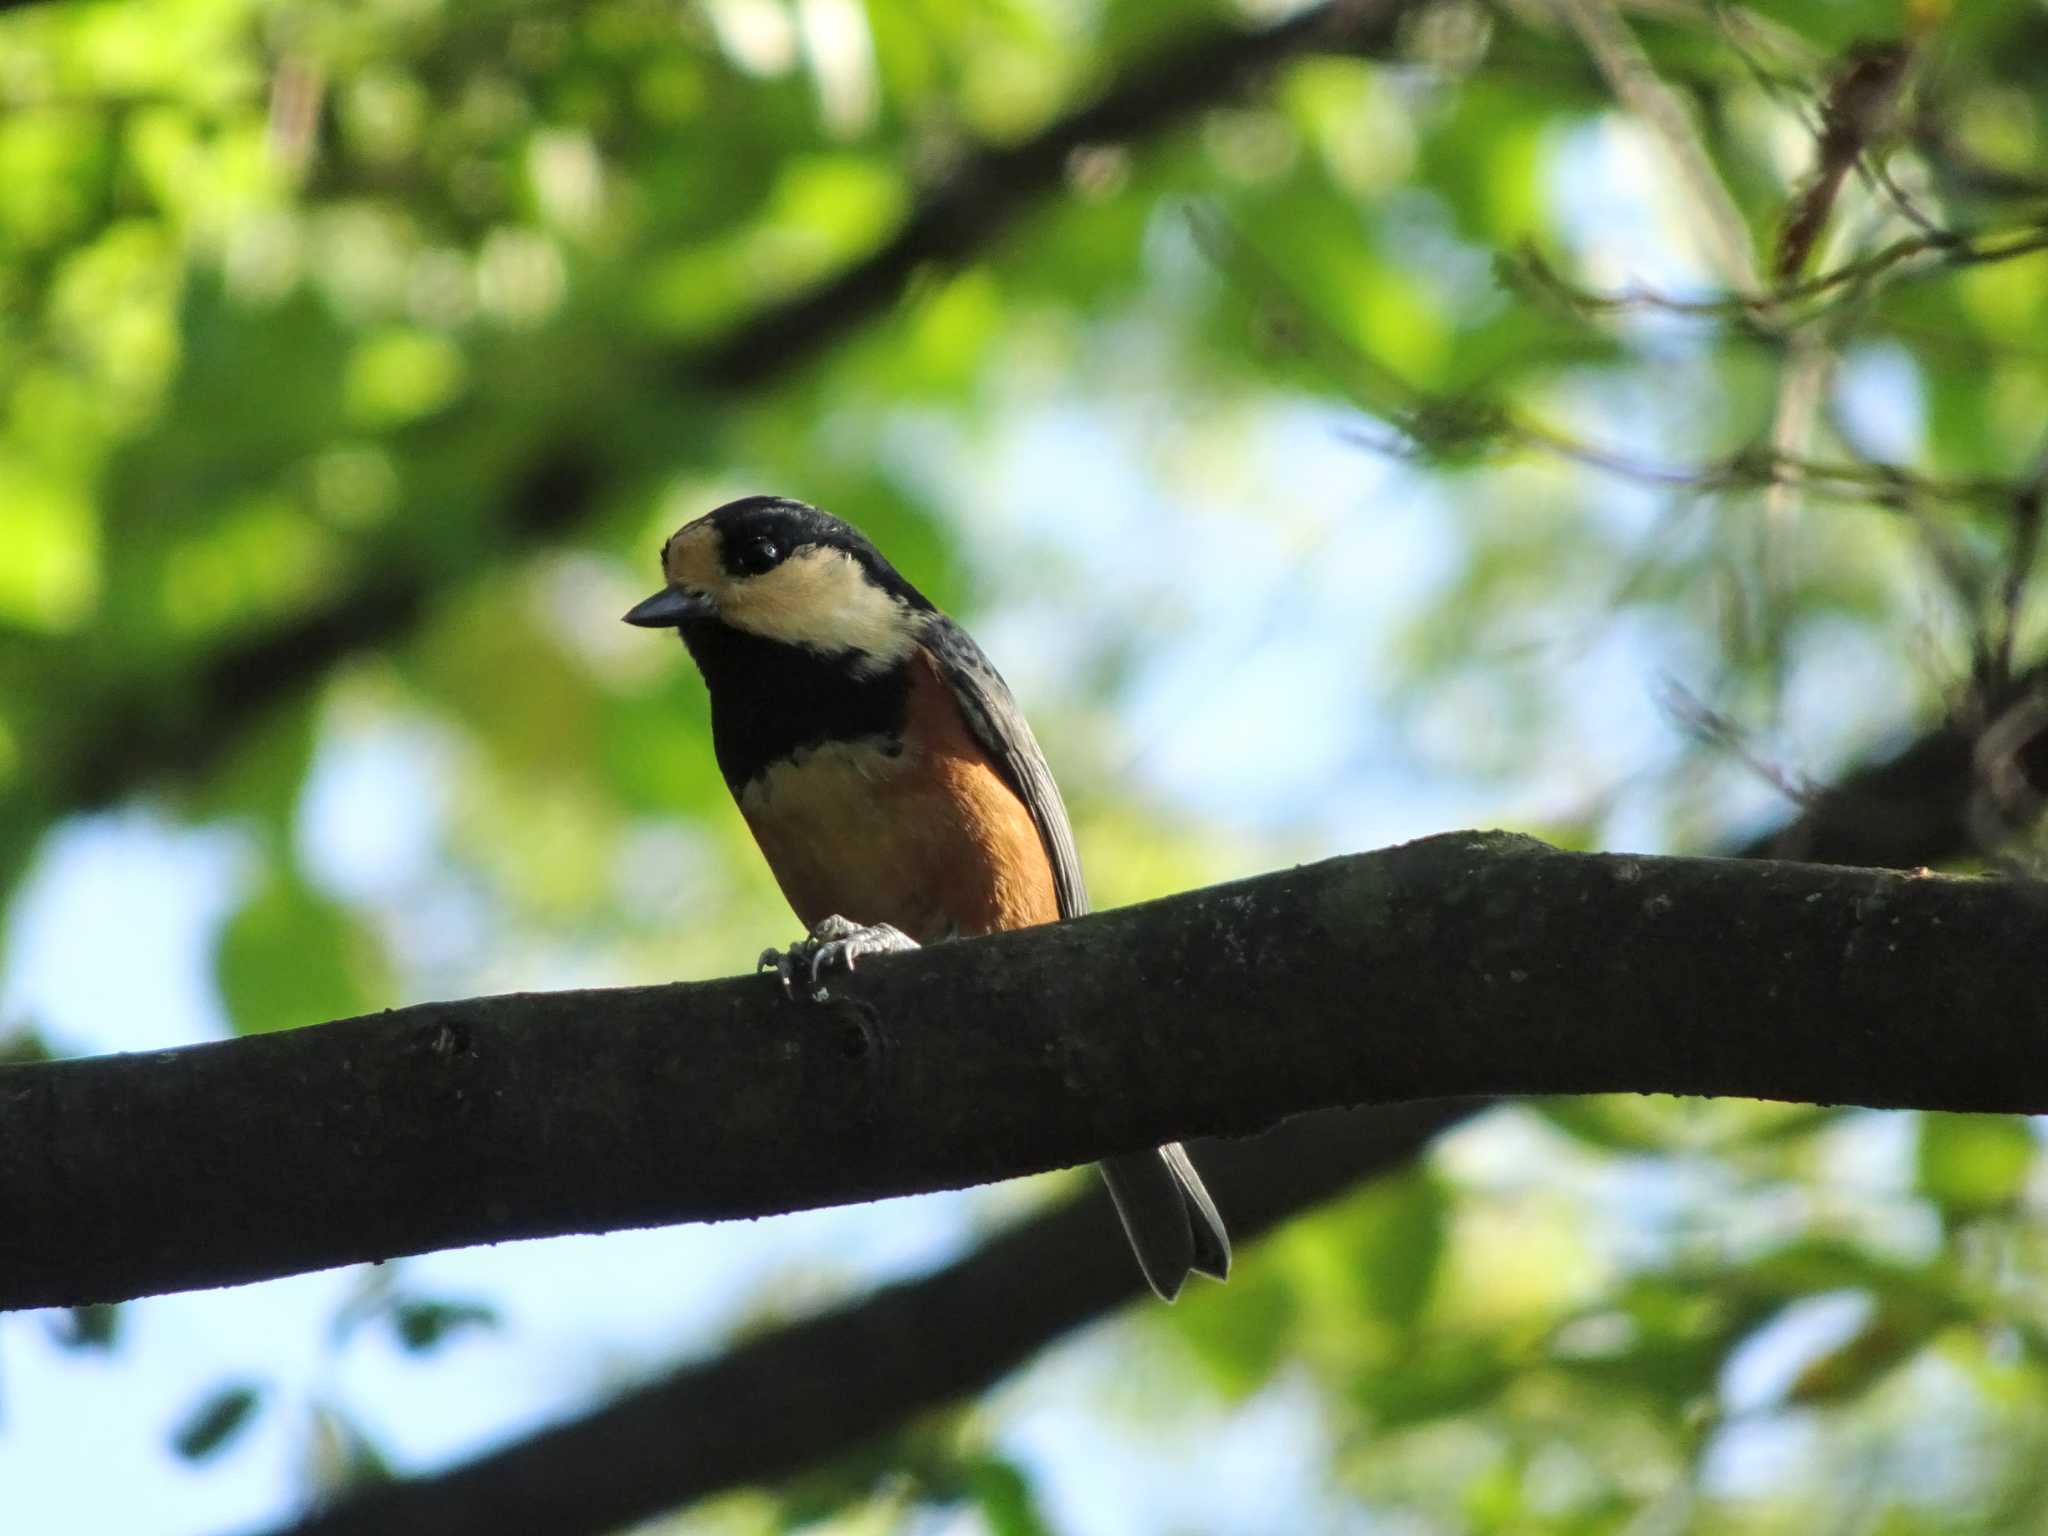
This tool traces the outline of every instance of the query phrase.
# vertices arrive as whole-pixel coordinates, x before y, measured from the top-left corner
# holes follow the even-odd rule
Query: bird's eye
[[[760,574],[774,567],[782,559],[783,551],[777,541],[767,536],[750,540],[740,549],[739,565],[747,574]]]

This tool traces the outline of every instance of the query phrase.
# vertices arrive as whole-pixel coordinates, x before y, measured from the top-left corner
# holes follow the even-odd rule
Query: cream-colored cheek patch
[[[730,626],[784,643],[803,645],[827,652],[860,651],[872,658],[865,670],[880,670],[905,658],[918,640],[922,617],[870,582],[854,558],[840,550],[814,546],[797,552],[771,571],[755,577],[732,580],[719,592],[720,617]]]

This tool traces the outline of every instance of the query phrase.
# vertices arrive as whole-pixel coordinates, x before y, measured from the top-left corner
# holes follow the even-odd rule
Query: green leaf
[[[110,1350],[116,1342],[122,1317],[118,1304],[97,1303],[66,1309],[52,1316],[49,1333],[61,1347],[72,1350]]]
[[[1837,1122],[1846,1112],[1837,1107],[1777,1104],[1742,1100],[1694,1100],[1619,1094],[1611,1095],[1546,1097],[1528,1101],[1526,1105],[1556,1128],[1587,1145],[1611,1152],[1666,1155],[1678,1149],[1759,1150],[1807,1137]]]
[[[1355,1266],[1358,1293],[1366,1305],[1400,1329],[1414,1329],[1432,1295],[1446,1245],[1451,1206],[1444,1184],[1427,1170],[1418,1170],[1373,1183],[1349,1208],[1345,1244]]]
[[[216,946],[215,971],[222,998],[237,1033],[260,1033],[364,1013],[389,996],[381,959],[373,942],[345,909],[316,893],[287,873],[275,869],[223,927]]]
[[[6,507],[8,554],[0,563],[0,623],[56,632],[72,630],[88,618],[98,598],[101,577],[98,522],[85,490],[13,455],[0,452],[0,506]]]
[[[1738,1344],[1777,1308],[1775,1300],[1661,1275],[1635,1277],[1607,1302],[1563,1324],[1553,1333],[1547,1358],[1559,1370],[1610,1392],[1617,1388],[1645,1396],[1672,1413],[1679,1413],[1712,1389],[1721,1367]]]
[[[361,426],[386,427],[430,414],[450,402],[463,387],[468,366],[461,351],[445,337],[415,329],[393,329],[362,341],[349,363],[344,385],[350,418]]]
[[[292,699],[237,735],[204,783],[197,786],[188,803],[190,813],[199,818],[253,818],[281,845],[291,832],[304,782],[317,742],[317,711],[311,696]]]
[[[0,1032],[0,1066],[23,1065],[57,1060],[57,1053],[33,1024],[22,1024]]]
[[[1529,1100],[1526,1105],[1560,1131],[1589,1146],[1607,1151],[1630,1153],[1661,1153],[1671,1148],[1670,1122],[1640,1097],[1624,1095],[1552,1096]]]
[[[499,1315],[494,1307],[479,1303],[419,1299],[399,1301],[392,1309],[392,1324],[401,1344],[410,1353],[424,1353],[435,1349],[453,1334],[471,1328],[495,1329],[499,1324]]]
[[[1729,1272],[1723,1284],[1748,1295],[1785,1300],[1832,1290],[1864,1290],[1892,1302],[1934,1310],[1951,1309],[1956,1305],[1950,1267],[1940,1259],[1927,1264],[1907,1264],[1885,1258],[1843,1240],[1810,1237],[1781,1246]]]
[[[1866,1324],[1847,1340],[1809,1362],[1799,1373],[1788,1393],[1788,1401],[1807,1404],[1839,1403],[1860,1396],[1885,1376],[1918,1353],[1944,1321],[1919,1307],[1878,1307]]]
[[[1501,1341],[1492,1337],[1431,1337],[1421,1347],[1355,1378],[1351,1396],[1377,1429],[1385,1431],[1472,1412],[1493,1402],[1517,1375],[1517,1365],[1505,1356]]]
[[[2038,1146],[2025,1121],[2013,1116],[1927,1113],[1920,1120],[1917,1155],[1917,1187],[1940,1206],[1951,1220],[2010,1210],[2022,1195]]]
[[[253,1384],[237,1383],[218,1390],[196,1407],[174,1433],[172,1443],[178,1455],[189,1461],[201,1461],[216,1455],[247,1426],[260,1402],[263,1389]]]
[[[992,1536],[1053,1536],[1053,1529],[1039,1509],[1030,1482],[1022,1470],[1009,1460],[987,1458],[971,1462],[965,1470],[967,1487]]]
[[[1300,1297],[1279,1266],[1264,1251],[1238,1255],[1228,1287],[1193,1286],[1170,1315],[1170,1321],[1225,1393],[1240,1400],[1264,1385],[1295,1342],[1300,1314]]]

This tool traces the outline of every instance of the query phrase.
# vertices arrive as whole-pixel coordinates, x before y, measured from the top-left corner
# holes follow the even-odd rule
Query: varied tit
[[[1088,907],[1068,817],[1042,752],[1001,677],[968,634],[934,606],[853,526],[795,500],[751,496],[682,526],[661,549],[665,588],[624,615],[632,625],[677,629],[708,686],[716,761],[775,877],[809,935],[788,953],[766,952],[787,984],[802,975],[814,991],[821,973],[867,954],[1080,916]],[[1231,1259],[1224,1224],[1185,1151],[1177,1144],[1108,1160],[1101,1168],[1145,1277],[1162,1299],[1173,1300],[1190,1269],[1224,1279]]]

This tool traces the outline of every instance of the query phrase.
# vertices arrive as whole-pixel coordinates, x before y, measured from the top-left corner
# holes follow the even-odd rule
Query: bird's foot
[[[822,1001],[829,996],[822,979],[825,972],[837,969],[853,972],[858,958],[867,955],[900,952],[918,948],[918,943],[888,923],[860,926],[839,915],[831,915],[818,922],[806,937],[786,950],[764,949],[757,963],[757,970],[776,972],[786,992],[793,996],[801,979],[811,1000]]]

